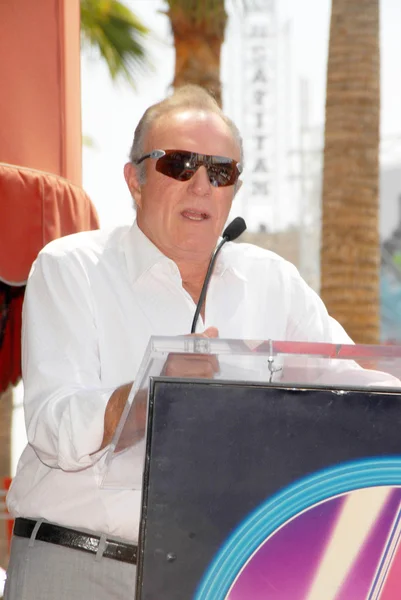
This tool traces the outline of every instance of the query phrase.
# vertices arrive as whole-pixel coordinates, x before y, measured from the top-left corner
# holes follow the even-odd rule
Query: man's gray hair
[[[243,153],[243,143],[241,135],[237,127],[232,120],[225,115],[215,99],[209,92],[197,85],[188,84],[176,89],[172,94],[165,99],[149,107],[145,112],[139,122],[135,130],[133,143],[129,154],[129,158],[131,162],[137,170],[138,178],[140,184],[145,183],[145,162],[138,165],[134,164],[144,153],[144,145],[145,139],[153,123],[159,118],[167,114],[182,110],[188,110],[190,109],[201,110],[218,114],[227,125],[238,144],[240,149],[240,162],[243,167],[244,158]]]

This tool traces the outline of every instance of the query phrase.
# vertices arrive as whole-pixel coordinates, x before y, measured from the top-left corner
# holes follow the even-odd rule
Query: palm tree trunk
[[[359,343],[379,343],[379,272],[380,258],[379,235],[379,201],[378,197],[379,175],[380,74],[379,31],[379,0],[332,0],[332,9],[327,80],[326,118],[323,185],[321,268],[321,295],[330,313],[341,322],[353,339]]]
[[[227,20],[227,14],[224,7],[224,0],[214,0],[213,6],[208,9],[206,4],[203,12],[200,11],[200,3],[197,7],[192,3],[187,3],[175,0],[168,0],[169,9],[167,13],[170,19],[173,34],[176,53],[175,74],[172,86],[177,87],[189,83],[198,85],[206,89],[213,94],[220,106],[222,102],[221,93],[220,68],[220,59],[221,47],[224,40],[224,33]]]

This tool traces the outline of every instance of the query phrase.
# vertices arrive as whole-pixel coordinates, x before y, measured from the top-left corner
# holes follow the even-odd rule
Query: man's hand
[[[119,422],[130,392],[132,386],[132,382],[119,387],[114,391],[109,399],[104,416],[104,431],[102,443],[99,450],[101,450],[111,443],[113,437],[117,426]]]
[[[137,443],[145,436],[147,416],[148,396],[148,388],[141,388],[136,394],[126,421],[119,437],[115,450],[115,452],[119,452]]]
[[[195,378],[212,378],[219,370],[218,360],[215,355],[189,354],[170,354],[166,361],[162,374],[172,377]],[[116,451],[121,450],[135,443],[144,437],[146,427],[147,405],[147,389],[141,389],[137,393],[121,435]],[[128,398],[132,386],[132,382],[116,389],[111,396],[106,407],[104,422],[104,434],[100,450],[107,446],[111,442]],[[191,338],[195,336],[209,338],[218,338],[218,330],[214,327],[210,327],[201,334],[190,334]]]
[[[219,372],[219,366],[218,361],[215,355],[205,354],[195,354],[170,353],[161,374],[170,377],[195,378],[213,378],[215,374]],[[214,327],[210,327],[201,334],[190,334],[189,337],[193,337],[218,338],[218,330]]]
[[[134,399],[126,422],[125,423],[116,448],[117,452],[135,443],[144,437],[146,422],[148,389],[141,389],[137,393]],[[104,434],[100,450],[110,444],[112,440],[127,401],[133,383],[129,383],[118,388],[114,391],[110,398],[106,408],[104,420]]]

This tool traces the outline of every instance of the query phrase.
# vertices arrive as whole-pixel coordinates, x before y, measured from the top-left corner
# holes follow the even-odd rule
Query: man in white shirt
[[[140,492],[136,490],[114,491],[99,487],[106,452],[151,335],[188,335],[210,258],[229,214],[241,173],[242,145],[238,130],[206,92],[189,85],[146,111],[137,128],[130,157],[123,172],[137,208],[137,221],[130,227],[120,227],[113,230],[81,233],[54,241],[41,252],[32,269],[26,292],[23,332],[23,366],[26,424],[29,443],[23,454],[8,497],[9,510],[16,519],[5,598],[9,600],[108,598],[127,600],[134,597],[136,552],[140,512]],[[304,282],[294,267],[276,255],[252,245],[226,243],[217,261],[197,330],[202,336],[230,338],[298,340],[350,343],[348,335],[328,314],[321,300]],[[212,377],[216,366],[211,359],[193,361],[189,375]]]

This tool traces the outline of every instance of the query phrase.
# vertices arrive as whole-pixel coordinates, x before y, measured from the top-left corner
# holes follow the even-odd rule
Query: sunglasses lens
[[[209,179],[212,185],[216,187],[222,187],[230,185],[235,182],[235,167],[231,162],[226,164],[220,164],[208,165],[207,168]]]
[[[239,172],[234,161],[225,157],[215,156],[204,156],[189,152],[176,150],[178,151],[166,151],[166,154],[156,161],[156,170],[165,175],[179,181],[188,181],[194,174],[199,167],[204,166],[207,170],[208,176],[211,184],[215,187],[222,187],[234,184],[238,178]]]
[[[156,166],[156,170],[167,176],[180,181],[187,181],[192,177],[196,169],[193,165],[190,152],[182,152],[178,151],[176,152],[170,152],[165,154],[164,156],[157,160]]]

